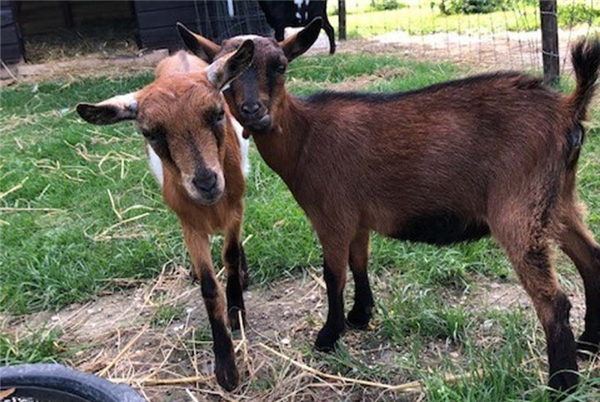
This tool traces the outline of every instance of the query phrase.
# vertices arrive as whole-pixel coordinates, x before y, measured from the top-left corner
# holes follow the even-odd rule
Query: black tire
[[[144,398],[129,386],[114,384],[109,381],[91,374],[81,372],[71,369],[59,364],[24,364],[26,365],[10,366],[0,368],[0,389],[4,390],[15,388],[15,392],[3,401],[20,400],[17,398],[33,398],[42,402],[145,402]]]

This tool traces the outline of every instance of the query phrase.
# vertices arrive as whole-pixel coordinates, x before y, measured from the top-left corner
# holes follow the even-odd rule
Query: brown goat
[[[241,238],[245,183],[243,169],[243,140],[234,130],[234,124],[220,90],[245,70],[252,61],[253,43],[248,41],[234,51],[209,66],[199,59],[183,52],[162,61],[157,68],[157,80],[137,92],[112,98],[97,104],[78,104],[77,110],[81,117],[92,124],[111,124],[126,120],[136,120],[147,143],[147,149],[153,173],[162,187],[163,198],[167,204],[179,217],[185,242],[193,264],[195,275],[200,281],[202,293],[212,329],[215,358],[215,371],[218,383],[227,390],[233,390],[239,384],[239,376],[235,363],[233,346],[227,323],[235,330],[239,328],[239,312],[245,317],[242,288],[247,285],[247,268]],[[224,231],[223,261],[227,271],[227,318],[223,292],[216,277],[211,257],[209,235]]]
[[[373,299],[367,275],[369,234],[371,230],[395,238],[441,245],[476,239],[491,234],[506,251],[524,288],[531,297],[546,334],[551,387],[565,391],[577,384],[576,348],[596,352],[600,343],[600,247],[582,221],[575,188],[577,161],[585,133],[580,123],[592,98],[600,62],[600,41],[579,42],[571,54],[578,84],[573,94],[567,97],[544,86],[537,78],[513,72],[482,75],[436,85],[412,92],[384,94],[320,92],[302,100],[292,96],[284,88],[286,64],[306,51],[317,38],[321,23],[317,20],[293,37],[279,43],[270,38],[254,37],[255,53],[252,66],[223,93],[234,114],[245,128],[245,135],[252,135],[263,159],[283,179],[311,221],[323,248],[329,310],[326,323],[315,342],[318,350],[331,350],[345,329],[343,294],[348,264],[355,279],[355,303],[346,320],[351,326],[365,329],[372,315]],[[569,323],[570,301],[560,288],[551,261],[551,242],[555,240],[574,262],[583,279],[586,293],[585,329],[576,345]],[[197,40],[196,53],[207,60],[216,60],[240,46],[242,38],[231,38],[219,46],[179,26],[186,43]]]

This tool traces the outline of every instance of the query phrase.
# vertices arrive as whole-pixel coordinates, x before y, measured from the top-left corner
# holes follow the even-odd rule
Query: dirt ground
[[[411,352],[393,345],[382,332],[376,316],[368,331],[348,331],[344,338],[350,354],[364,364],[383,368],[387,374],[386,383],[355,384],[352,379],[325,377],[332,374],[331,367],[323,368],[322,355],[312,353],[312,345],[318,330],[322,326],[327,309],[324,286],[319,270],[311,269],[303,276],[279,281],[268,287],[251,286],[244,296],[248,323],[243,331],[234,332],[238,367],[243,382],[238,391],[228,394],[221,391],[214,378],[210,331],[198,284],[190,282],[187,269],[170,265],[157,279],[131,284],[137,287],[122,292],[101,297],[89,303],[72,305],[57,313],[43,312],[20,317],[2,317],[2,330],[18,336],[40,328],[47,330],[58,328],[64,333],[60,343],[79,349],[70,360],[70,366],[105,377],[115,382],[130,384],[151,401],[228,400],[249,400],[276,401],[282,399],[304,401],[339,399],[354,401],[365,400],[421,401],[424,395],[418,379],[408,377],[397,369],[396,362]],[[462,305],[468,310],[486,310],[523,308],[533,317],[533,313],[526,295],[517,283],[490,283],[481,285],[470,294],[447,291],[448,302]],[[424,370],[438,370],[443,355],[458,361],[462,359],[452,342],[437,340],[429,343],[419,357]],[[568,281],[565,285],[573,303],[572,320],[576,328],[582,322],[584,305],[580,288]],[[493,330],[494,324],[485,322],[478,330],[468,335],[483,345],[496,341],[500,333]],[[383,301],[386,297],[385,279],[373,276],[375,296]],[[162,323],[156,320],[167,305],[179,312]],[[351,293],[345,299],[351,301]]]
[[[338,43],[337,52],[381,54],[389,54],[421,60],[442,61],[456,63],[475,71],[504,70],[509,69],[530,71],[541,70],[542,66],[541,38],[539,31],[529,32],[502,32],[484,35],[445,33],[419,36],[407,34],[401,31],[377,36],[369,40],[356,40],[342,41]],[[36,82],[53,79],[72,79],[93,76],[116,76],[137,72],[151,72],[159,61],[168,55],[168,51],[161,50],[140,55],[109,57],[98,54],[92,54],[73,60],[67,60],[44,64],[30,65],[23,63],[9,67],[3,66],[1,86],[7,86],[19,82]],[[577,30],[559,32],[561,72],[567,74],[571,72],[570,61],[568,55],[569,47],[578,37],[600,32],[600,28],[586,28]],[[329,50],[328,40],[323,31],[315,44],[307,54],[327,54]],[[291,34],[295,30],[287,29],[286,34]]]

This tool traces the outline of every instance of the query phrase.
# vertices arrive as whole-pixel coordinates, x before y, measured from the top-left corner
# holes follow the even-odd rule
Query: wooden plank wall
[[[4,63],[12,63],[20,61],[23,56],[23,48],[21,36],[19,28],[15,21],[12,8],[8,1],[4,1],[0,3],[1,27],[1,33],[0,31],[1,42],[0,57]]]
[[[138,24],[138,33],[142,48],[148,48],[152,49],[161,48],[168,48],[173,49],[183,47],[175,26],[177,22],[183,23],[191,29],[196,30],[196,15],[194,2],[190,1],[135,1],[135,7]]]
[[[181,22],[189,28],[218,43],[225,38],[240,34],[269,34],[270,30],[257,3],[247,0],[234,2],[235,15],[231,18],[227,13],[227,4],[225,0],[200,0],[196,1],[134,1],[138,24],[139,36],[142,47],[152,49],[161,48],[178,49],[183,47],[175,27],[176,22]]]
[[[133,20],[132,7],[129,1],[67,1],[62,2],[56,1],[17,1],[19,9],[17,17],[20,23],[22,31],[25,36],[54,33],[58,31],[91,24],[95,25],[117,21]],[[68,8],[70,21],[66,20],[65,12]],[[72,27],[67,25],[72,22]]]

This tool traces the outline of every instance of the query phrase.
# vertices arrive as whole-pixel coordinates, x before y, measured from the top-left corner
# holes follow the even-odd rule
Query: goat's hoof
[[[233,356],[228,356],[224,358],[216,360],[215,373],[217,380],[218,384],[224,389],[229,392],[233,391],[237,387],[239,383],[239,374],[237,370]]]
[[[573,392],[577,386],[579,377],[577,372],[571,371],[562,371],[551,374],[549,382],[549,387],[558,392],[553,397],[553,399],[562,399],[561,395],[564,396],[564,394]]]
[[[229,309],[228,314],[229,321],[231,330],[233,331],[237,331],[241,329],[240,316],[239,312],[241,311],[241,317],[244,324],[245,325],[246,324],[245,311],[236,307],[234,307]]]
[[[596,335],[592,335],[590,332],[586,331],[580,337],[577,343],[578,356],[584,359],[590,359],[599,352],[600,344],[600,334]]]
[[[341,335],[343,331],[337,331],[331,330],[327,327],[323,327],[319,333],[316,340],[315,345],[315,350],[322,352],[329,353],[335,350],[335,346]]]
[[[368,328],[368,324],[372,316],[372,313],[363,309],[357,309],[353,308],[348,314],[347,318],[347,322],[350,327],[356,329],[364,330]]]

